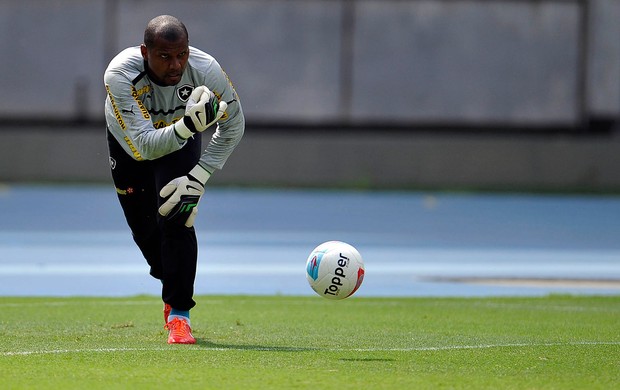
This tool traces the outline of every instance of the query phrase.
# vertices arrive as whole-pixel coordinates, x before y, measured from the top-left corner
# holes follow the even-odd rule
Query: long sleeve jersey
[[[203,85],[213,91],[218,98],[228,103],[226,112],[219,121],[209,142],[201,156],[199,164],[210,172],[221,169],[243,135],[245,123],[241,105],[235,90],[227,75],[213,57],[191,46],[188,62],[180,82],[173,86],[160,86],[149,79],[139,46],[124,49],[110,63],[104,74],[104,80],[107,96],[105,103],[105,113],[107,128],[127,153],[137,160],[152,160],[181,149],[186,141],[178,137],[171,124],[183,118],[187,101],[194,88]],[[211,132],[213,127],[206,130]]]

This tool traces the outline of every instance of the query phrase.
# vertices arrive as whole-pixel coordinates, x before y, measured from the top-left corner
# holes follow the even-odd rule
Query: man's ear
[[[146,62],[147,59],[147,48],[145,44],[141,44],[140,46],[140,50],[143,58]]]

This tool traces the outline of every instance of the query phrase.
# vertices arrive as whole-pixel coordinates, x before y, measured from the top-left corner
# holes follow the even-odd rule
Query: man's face
[[[149,77],[156,83],[161,85],[168,86],[176,85],[180,81],[189,57],[189,49],[187,39],[182,38],[177,41],[168,41],[161,38],[156,38],[154,45],[147,47],[141,44],[141,53],[147,64]]]

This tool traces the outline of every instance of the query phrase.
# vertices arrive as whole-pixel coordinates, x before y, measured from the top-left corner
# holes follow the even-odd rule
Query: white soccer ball
[[[316,247],[310,254],[307,260],[306,269],[307,280],[314,291],[321,296],[330,299],[339,300],[344,299],[354,294],[361,285],[364,278],[364,263],[362,257],[355,247],[340,241],[328,241]]]

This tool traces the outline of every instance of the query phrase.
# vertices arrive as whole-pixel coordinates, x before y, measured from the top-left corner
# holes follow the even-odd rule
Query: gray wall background
[[[4,0],[0,5],[0,92],[0,181],[109,181],[103,124],[103,71],[112,57],[123,48],[141,43],[144,28],[149,19],[165,12],[183,19],[190,33],[190,43],[214,55],[232,79],[242,99],[248,123],[247,135],[223,171],[213,178],[215,185],[353,186],[401,188],[457,188],[620,191],[620,144],[615,127],[620,117],[620,3],[616,0],[220,0],[146,1],[142,0]],[[611,131],[599,132],[591,123],[609,124]]]

